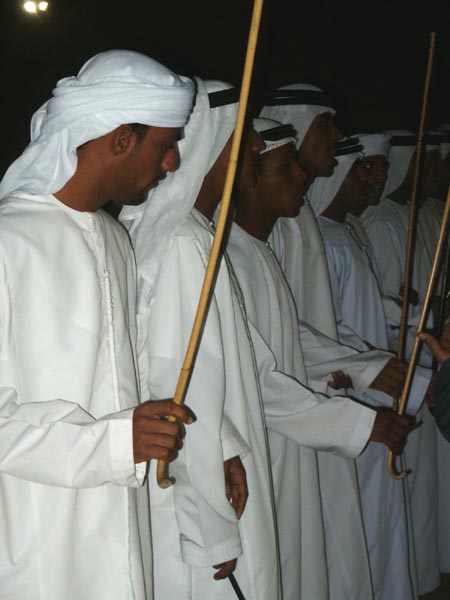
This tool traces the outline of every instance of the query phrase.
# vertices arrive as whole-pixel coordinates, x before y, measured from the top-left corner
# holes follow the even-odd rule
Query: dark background
[[[255,77],[255,88],[261,90],[296,81],[314,83],[326,89],[335,99],[338,109],[337,122],[346,133],[397,128],[418,129],[429,42],[429,30],[437,31],[436,54],[432,80],[428,126],[433,127],[450,120],[450,40],[444,28],[450,21],[446,14],[445,5],[422,2],[414,9],[411,4],[383,0],[360,3],[332,2],[321,0],[306,3],[292,0],[266,0]],[[25,14],[19,0],[0,0],[0,31],[3,133],[0,154],[0,175],[28,143],[30,115],[47,99],[58,78],[75,74],[87,58],[100,51],[113,48],[128,48],[146,53],[182,74],[227,80],[238,85],[241,76],[252,7],[251,0],[136,1],[130,0],[49,0],[49,12],[38,16]]]

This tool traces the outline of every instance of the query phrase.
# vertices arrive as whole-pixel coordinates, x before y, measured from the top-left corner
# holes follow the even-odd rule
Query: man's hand
[[[170,462],[176,458],[181,447],[184,434],[184,428],[180,422],[187,424],[193,423],[195,419],[191,412],[185,407],[178,406],[172,400],[163,400],[159,401],[148,401],[138,406],[135,410],[133,416],[133,439],[134,463],[138,463],[155,459]],[[174,416],[178,421],[170,422],[164,419],[170,415]]]
[[[408,303],[409,303],[413,306],[417,306],[419,302],[419,297],[418,292],[414,288],[410,287],[409,292]],[[404,294],[404,286],[403,284],[400,288],[399,293],[399,294],[403,300]],[[400,302],[400,305],[402,305],[402,302]]]
[[[401,453],[406,442],[406,437],[415,426],[415,420],[412,416],[404,415],[400,416],[392,410],[387,408],[380,408],[375,409],[377,413],[370,439],[371,441],[385,444],[395,456]]]
[[[219,580],[227,578],[235,569],[237,564],[237,558],[230,560],[225,562],[218,565],[214,565],[214,568],[219,570],[214,576],[214,580]]]
[[[225,486],[225,492],[227,497],[234,509],[238,520],[242,516],[248,497],[248,490],[245,469],[239,456],[236,456],[224,462]]]
[[[353,382],[350,376],[342,371],[340,370],[331,373],[333,380],[327,382],[328,387],[335,389],[343,389],[341,388],[347,389],[353,387]]]
[[[407,368],[407,363],[397,359],[391,358],[370,385],[370,387],[383,392],[395,398],[400,397],[404,384]]]
[[[445,362],[450,356],[450,352],[445,349],[431,334],[427,333],[420,333],[418,336],[420,340],[421,340],[427,344],[432,352],[438,363]],[[443,334],[442,339],[446,339]],[[449,335],[446,333],[446,337]]]
[[[440,339],[440,343],[444,350],[448,351],[450,354],[450,324],[446,324],[448,325],[445,325],[442,331]]]

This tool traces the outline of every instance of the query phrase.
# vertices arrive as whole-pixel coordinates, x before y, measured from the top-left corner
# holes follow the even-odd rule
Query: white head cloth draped
[[[179,142],[180,168],[165,179],[158,187],[151,191],[146,202],[138,207],[125,207],[120,215],[120,219],[129,231],[133,242],[138,267],[139,287],[139,309],[145,311],[151,299],[153,289],[162,263],[165,257],[171,237],[187,217],[194,205],[205,177],[221,153],[235,128],[238,107],[237,100],[225,105],[211,108],[207,94],[233,88],[230,84],[218,81],[202,81],[196,77],[197,93],[193,112],[185,129],[183,139]]]
[[[256,131],[261,137],[265,143],[265,147],[259,154],[264,154],[284,145],[291,143],[295,145],[297,140],[295,133],[295,129],[290,125],[286,125],[272,119],[264,118],[255,118],[253,121],[253,126]]]
[[[347,150],[342,150],[343,154],[337,153],[335,157],[338,162],[333,174],[329,177],[319,177],[315,179],[308,192],[308,198],[311,205],[316,216],[321,215],[333,201],[341,186],[355,161],[363,157],[362,148],[357,137],[343,138],[338,142]]]
[[[382,156],[389,157],[390,147],[390,135],[386,134],[378,134],[380,133],[372,134],[359,133],[355,134],[363,148],[364,157],[373,156]]]
[[[295,91],[316,92],[310,100],[305,101],[305,103],[268,105],[264,106],[261,111],[260,116],[269,118],[284,123],[291,123],[297,132],[297,148],[300,147],[314,119],[319,115],[328,112],[335,114],[335,110],[331,107],[331,101],[328,105],[324,92],[318,87],[313,85],[302,83],[294,83],[278,88],[279,91],[283,92],[291,90]],[[314,96],[323,100],[325,99],[325,104],[315,104]]]
[[[389,155],[389,161],[390,165],[386,184],[384,192],[384,196],[389,196],[389,194],[399,188],[405,178],[417,145],[417,139],[416,135],[409,131],[405,130],[390,130],[383,133],[391,135],[391,147]]]
[[[192,80],[177,75],[153,59],[135,52],[123,50],[112,50],[95,55],[82,67],[77,76],[60,79],[51,97],[33,116],[31,124],[31,142],[20,157],[10,166],[0,185],[0,198],[15,190],[21,190],[36,194],[54,193],[63,187],[75,172],[77,164],[77,148],[84,143],[107,134],[123,124],[134,123],[164,127],[182,127],[187,122],[191,109],[194,90]]]

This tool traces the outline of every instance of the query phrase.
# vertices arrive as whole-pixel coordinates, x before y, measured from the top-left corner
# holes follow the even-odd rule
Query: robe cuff
[[[355,458],[361,454],[368,442],[373,429],[374,422],[377,414],[376,411],[368,407],[361,405],[363,409],[361,412],[352,437],[349,441],[346,455],[351,458]]]
[[[372,383],[393,356],[392,354],[382,351],[377,350],[369,352],[375,354],[372,357],[367,356],[367,367],[356,377],[352,377],[354,388],[359,394],[364,394],[368,389]],[[362,353],[359,358],[365,358],[364,355],[370,353]]]
[[[133,437],[133,416],[135,408],[131,408],[109,416],[108,417],[110,429],[110,445],[113,482],[119,485],[134,487],[138,487],[142,485],[145,477],[146,469],[146,462],[134,464]]]
[[[222,446],[223,460],[225,461],[239,455],[242,461],[251,451],[249,447],[232,422],[225,414],[224,416],[220,433]]]
[[[181,538],[181,555],[184,562],[193,566],[202,567],[210,567],[239,557],[242,553],[242,548],[238,532],[236,536],[227,541],[208,548],[203,548],[189,540]]]

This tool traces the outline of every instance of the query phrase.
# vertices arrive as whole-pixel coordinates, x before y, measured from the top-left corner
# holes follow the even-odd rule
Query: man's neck
[[[341,203],[337,202],[336,199],[327,208],[324,212],[323,210],[322,216],[337,222],[344,223],[346,219],[347,212]]]
[[[237,206],[235,218],[235,222],[250,235],[262,241],[267,241],[278,218],[262,213],[260,207],[252,203],[246,203],[240,202]]]

